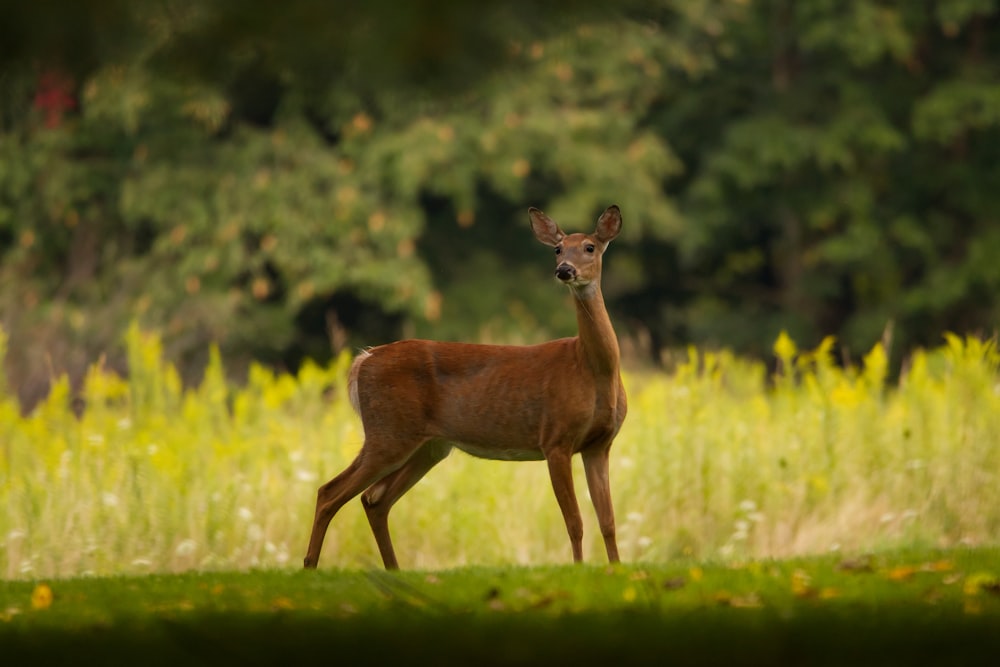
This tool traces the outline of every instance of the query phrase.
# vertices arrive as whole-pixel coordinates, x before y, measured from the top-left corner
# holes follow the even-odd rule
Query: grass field
[[[994,342],[949,336],[941,347],[912,355],[900,382],[888,384],[886,354],[878,344],[857,367],[841,368],[833,362],[833,340],[804,352],[782,335],[774,345],[780,372],[769,378],[763,365],[726,354],[687,351],[668,373],[628,373],[629,416],[613,448],[611,476],[623,559],[659,563],[681,558],[726,560],[876,550],[916,546],[944,548],[997,544],[1000,525],[1000,357]],[[305,550],[318,485],[344,468],[361,446],[362,432],[343,392],[348,355],[326,368],[308,364],[294,377],[253,366],[245,384],[228,383],[218,353],[213,353],[201,385],[183,390],[175,369],[163,361],[159,338],[133,327],[128,336],[130,374],[127,381],[94,365],[79,393],[86,410],[75,416],[69,382],[58,378],[48,399],[23,417],[12,395],[0,395],[0,579],[15,579],[298,567]],[[482,461],[457,453],[436,468],[394,508],[390,521],[402,567],[431,570],[473,565],[560,564],[570,561],[569,545],[544,464]],[[320,566],[364,569],[380,562],[359,502],[352,502],[332,522]],[[577,462],[577,487],[585,519],[585,560],[603,563],[603,547]]]
[[[454,454],[404,497],[390,518],[403,573],[383,573],[360,504],[351,502],[333,521],[318,572],[300,572],[317,486],[349,463],[361,445],[360,423],[345,398],[346,355],[327,368],[308,364],[294,377],[253,366],[245,383],[229,383],[215,351],[200,386],[186,391],[162,355],[158,337],[133,328],[128,337],[130,374],[127,381],[95,365],[78,393],[60,378],[46,401],[24,417],[11,395],[0,392],[0,594],[0,651],[4,664],[265,664],[313,660],[455,664],[992,664],[1000,651],[1000,359],[994,342],[948,336],[941,347],[912,355],[899,382],[887,383],[886,352],[877,344],[859,366],[841,368],[832,359],[833,341],[802,352],[784,335],[775,344],[778,373],[728,354],[689,350],[668,373],[629,373],[626,378],[631,411],[612,453],[612,480],[623,566],[607,566],[591,509],[586,507],[585,566],[571,566],[568,542],[543,464],[488,462]],[[581,473],[577,486],[582,505],[589,506]]]
[[[994,662],[1000,648],[1000,549],[905,550],[851,558],[829,556],[775,561],[641,563],[621,566],[473,567],[433,572],[329,569],[315,572],[281,570],[0,582],[0,638],[5,664],[29,665],[62,663],[170,665],[229,664],[286,664],[296,660],[384,664],[742,664],[986,665]]]

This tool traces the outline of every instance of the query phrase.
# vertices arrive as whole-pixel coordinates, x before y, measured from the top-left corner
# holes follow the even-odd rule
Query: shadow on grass
[[[648,610],[547,614],[529,612],[460,614],[408,610],[341,618],[292,610],[271,613],[200,613],[67,629],[43,628],[29,629],[0,626],[0,641],[5,665],[69,664],[194,665],[284,665],[302,661],[343,664],[584,665],[702,665],[706,664],[817,665],[975,665],[992,664],[1000,652],[1000,631],[993,616],[969,616],[953,610],[901,607],[875,610],[843,608],[797,609],[786,614],[768,609],[705,608],[677,614]]]

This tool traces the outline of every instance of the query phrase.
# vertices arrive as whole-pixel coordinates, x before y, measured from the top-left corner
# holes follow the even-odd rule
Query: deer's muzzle
[[[563,282],[567,282],[575,278],[577,274],[576,268],[567,263],[562,263],[556,268],[555,273],[556,277]]]

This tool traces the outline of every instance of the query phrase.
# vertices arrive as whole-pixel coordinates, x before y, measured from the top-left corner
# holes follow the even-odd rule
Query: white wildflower
[[[749,499],[745,499],[739,503],[739,507],[740,511],[746,514],[756,512],[757,506],[754,501]]]
[[[189,557],[194,554],[197,548],[197,543],[192,539],[185,539],[179,543],[175,549],[175,556],[180,557]]]
[[[295,473],[295,477],[300,481],[310,483],[314,482],[318,479],[318,475],[314,472],[304,469],[297,469]]]

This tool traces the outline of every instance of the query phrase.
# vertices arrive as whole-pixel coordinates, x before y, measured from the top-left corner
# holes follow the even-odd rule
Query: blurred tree
[[[113,350],[127,322],[136,317],[165,329],[168,355],[196,369],[209,341],[220,341],[230,360],[247,355],[279,362],[331,353],[307,327],[319,322],[336,347],[349,342],[345,330],[368,324],[365,339],[391,335],[396,312],[411,321],[438,321],[442,304],[416,247],[425,227],[424,200],[436,192],[454,199],[462,225],[474,221],[477,180],[514,195],[540,164],[532,164],[546,129],[558,127],[561,108],[541,99],[533,116],[525,93],[510,107],[477,81],[501,66],[537,69],[540,83],[553,77],[536,66],[546,47],[534,37],[557,32],[582,17],[606,14],[592,2],[479,3],[473,16],[465,3],[427,0],[400,10],[396,3],[230,2],[225,0],[128,4],[97,0],[88,3],[46,2],[12,11],[2,43],[4,101],[0,142],[0,241],[4,241],[0,317],[19,353],[8,362],[29,402],[44,391],[52,370],[82,371],[89,359]],[[517,128],[525,114],[535,126],[530,133],[501,132],[492,144],[478,140],[483,132]],[[624,145],[630,138],[626,123],[614,134]],[[365,309],[388,313],[380,322],[364,315]],[[605,145],[593,137],[588,160]],[[619,189],[596,173],[605,193]],[[596,207],[597,193],[574,203]],[[648,179],[640,187],[656,192]]]
[[[525,206],[539,205],[568,228],[587,229],[604,205],[621,204],[627,224],[608,266],[605,290],[623,334],[658,349],[692,341],[766,354],[778,330],[789,329],[805,346],[835,332],[847,351],[865,349],[894,321],[898,349],[935,340],[944,329],[989,331],[997,326],[1000,242],[996,183],[1000,109],[996,88],[1000,23],[994,0],[913,3],[881,0],[629,0],[621,3],[421,0],[415,3],[199,0],[128,4],[115,0],[44,0],[5,7],[0,40],[0,321],[12,338],[8,369],[27,401],[43,392],[53,369],[80,372],[98,354],[117,366],[120,334],[134,317],[163,328],[168,354],[198,375],[209,341],[219,341],[228,360],[253,357],[290,365],[346,345],[374,344],[403,333],[439,337],[531,341],[574,328],[561,290],[540,286],[549,276],[543,252],[527,232]]]
[[[898,353],[915,344],[934,344],[945,329],[994,333],[1000,317],[1000,275],[984,258],[1000,256],[1000,200],[994,195],[1000,134],[1000,97],[997,92],[1000,22],[992,0],[917,3],[853,0],[849,2],[777,0],[752,4],[744,20],[728,24],[726,61],[688,89],[689,100],[660,108],[652,120],[689,168],[689,177],[673,189],[690,224],[678,247],[690,297],[679,316],[687,336],[764,354],[779,329],[790,329],[801,341],[817,341],[826,333],[837,333],[847,351],[865,350],[893,321]]]

